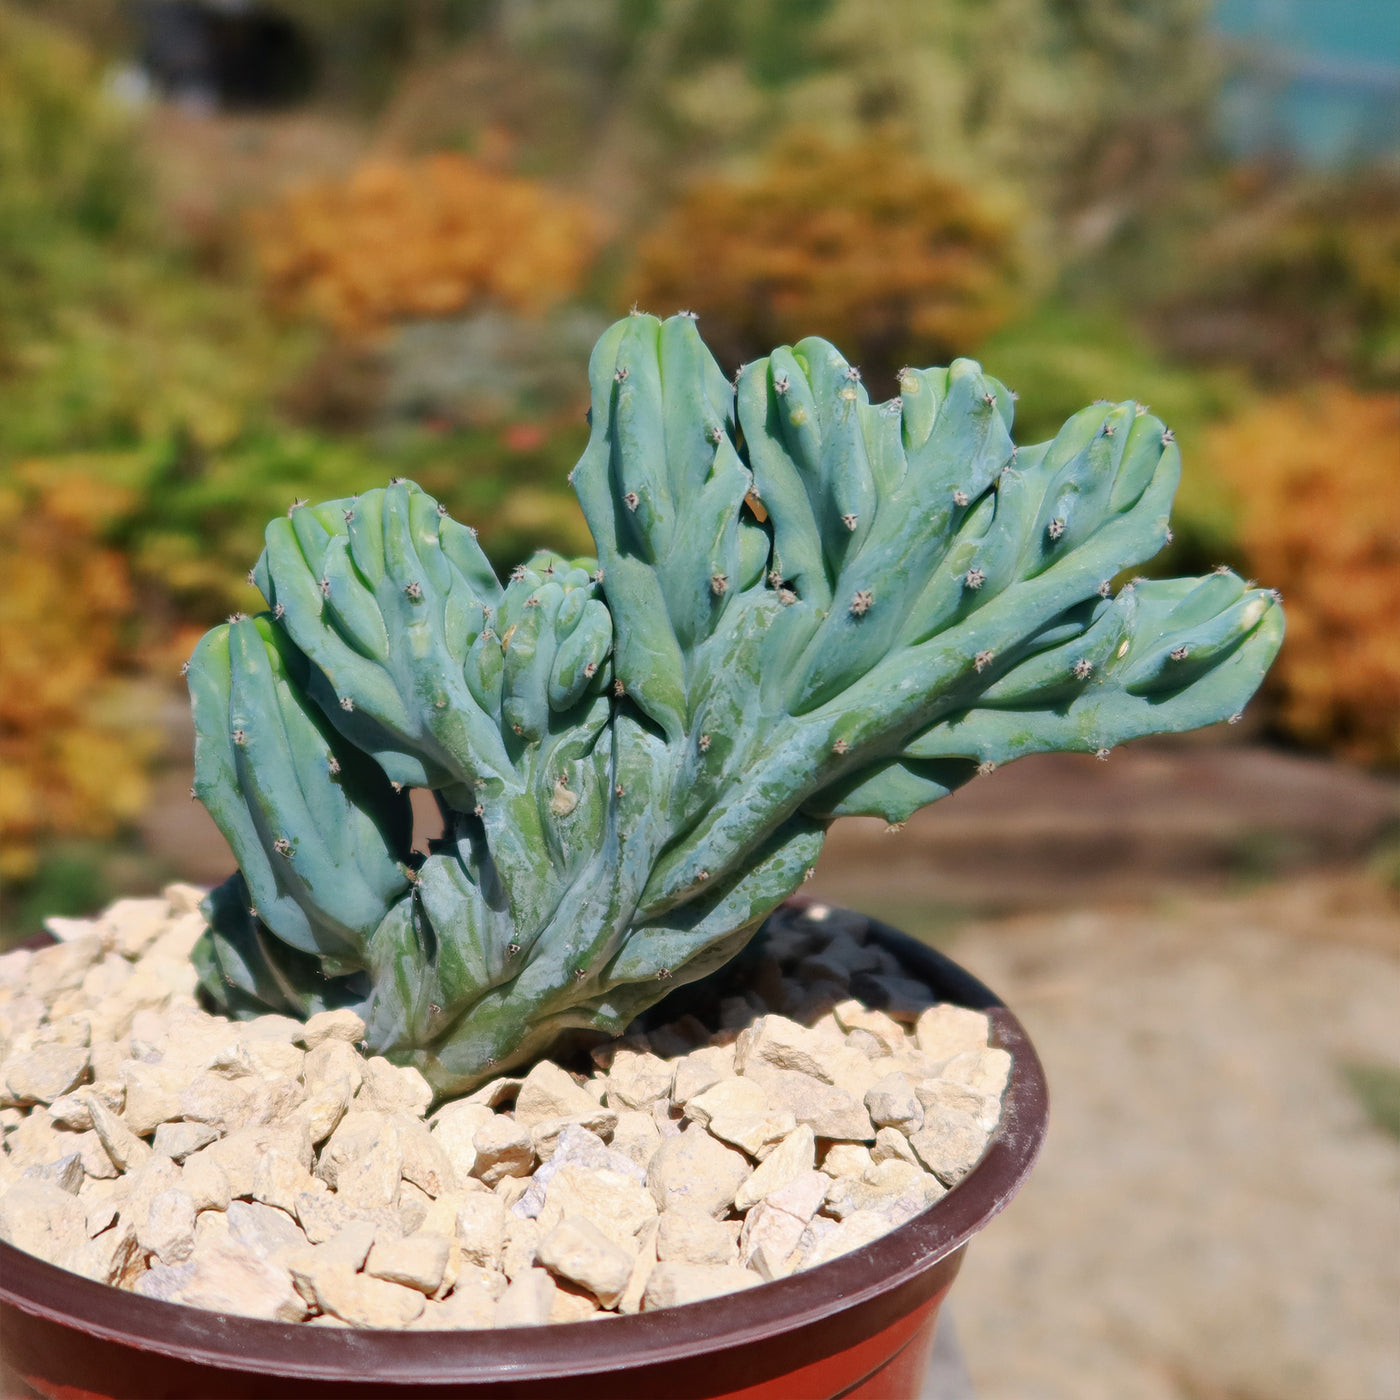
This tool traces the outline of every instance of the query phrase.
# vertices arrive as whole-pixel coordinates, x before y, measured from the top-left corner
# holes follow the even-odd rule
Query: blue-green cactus
[[[1104,753],[1125,740],[1233,717],[1256,688],[1282,637],[1277,599],[1224,571],[1204,579],[1110,584],[1163,545],[1180,462],[1169,430],[1132,402],[1084,409],[1050,443],[1016,450],[1010,436],[1013,395],[971,361],[901,374],[899,398],[872,405],[854,370],[829,343],[812,338],[724,378],[688,317],[634,316],[611,327],[592,355],[591,441],[571,477],[597,544],[597,561],[538,554],[500,584],[469,531],[410,482],[291,512],[271,525],[254,575],[271,611],[213,629],[192,659],[198,792],[234,848],[241,871],[207,903],[212,928],[199,952],[205,990],[235,1014],[359,1004],[373,1050],[418,1066],[440,1092],[454,1092],[539,1053],[571,1026],[616,1032],[670,988],[718,967],[811,871],[832,818],[874,813],[895,824],[994,765],[1047,749]],[[447,828],[426,857],[411,852],[407,788],[433,789]]]

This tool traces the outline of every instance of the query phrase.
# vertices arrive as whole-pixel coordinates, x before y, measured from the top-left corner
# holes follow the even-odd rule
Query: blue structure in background
[[[1220,110],[1221,137],[1233,155],[1246,158],[1285,156],[1316,166],[1350,165],[1374,161],[1400,162],[1400,0],[1217,0],[1213,21],[1223,40],[1229,68]]]

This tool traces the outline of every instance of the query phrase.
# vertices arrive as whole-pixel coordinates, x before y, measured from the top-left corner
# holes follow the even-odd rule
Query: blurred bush
[[[1227,180],[1227,198],[1208,232],[1194,241],[1182,259],[1187,288],[1166,303],[1160,316],[1163,341],[1177,354],[1201,361],[1246,366],[1267,383],[1290,386],[1319,374],[1348,377],[1371,388],[1400,386],[1400,173],[1382,170],[1339,177],[1269,178],[1265,172],[1244,169]]]
[[[1284,593],[1289,635],[1267,682],[1279,699],[1281,724],[1300,741],[1367,762],[1400,763],[1400,441],[1400,393],[1360,393],[1339,384],[1323,384],[1287,397],[1271,399],[1212,430],[1208,440],[1212,464],[1238,495],[1238,539],[1249,569]]]
[[[141,811],[147,798],[146,765],[156,746],[156,737],[140,717],[146,706],[132,684],[135,598],[126,558],[110,542],[110,532],[132,503],[128,492],[92,474],[80,460],[70,463],[28,463],[11,472],[0,490],[0,652],[4,657],[4,685],[0,693],[0,879],[21,881],[35,871],[41,842],[55,835],[109,837]]]
[[[735,367],[776,346],[816,333],[830,339],[869,373],[895,374],[903,364],[931,365],[971,351],[1008,316],[1016,301],[1018,253],[1013,224],[965,187],[936,173],[890,140],[873,140],[840,147],[811,134],[795,134],[778,143],[755,178],[711,179],[698,184],[639,242],[635,269],[625,294],[644,308],[666,314],[683,307],[703,316],[705,338],[722,362]]]
[[[535,314],[571,296],[578,288],[598,245],[596,219],[582,202],[552,192],[538,182],[502,173],[467,157],[446,153],[408,161],[367,162],[346,181],[316,183],[290,193],[285,200],[250,217],[258,259],[276,305],[313,316],[346,336],[363,336],[396,321],[453,314],[484,301]]]
[[[6,383],[0,402],[0,460],[52,452],[131,446],[177,429],[213,446],[233,438],[251,407],[264,401],[306,353],[306,343],[271,326],[252,308],[246,288],[203,276],[160,223],[130,120],[103,98],[95,65],[80,45],[0,4],[0,368]]]

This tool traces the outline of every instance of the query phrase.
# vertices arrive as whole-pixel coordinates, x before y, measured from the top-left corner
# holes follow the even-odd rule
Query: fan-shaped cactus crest
[[[827,342],[811,338],[744,367],[732,385],[703,345],[693,318],[632,315],[606,332],[592,355],[591,441],[571,477],[596,542],[596,561],[539,553],[499,582],[469,530],[410,482],[291,511],[270,524],[255,576],[269,610],[211,630],[188,668],[196,726],[196,790],[233,847],[240,870],[206,902],[211,924],[198,952],[206,993],[234,1015],[357,1004],[374,1051],[419,1067],[439,1092],[454,1092],[537,1054],[571,1026],[616,1032],[668,990],[728,960],[815,864],[829,822],[848,813],[900,821],[992,766],[1047,749],[1104,753],[1128,738],[1207,725],[1240,712],[1275,654],[1283,631],[1277,599],[1229,574],[1111,586],[1164,544],[1180,460],[1168,430],[1132,402],[1084,409],[1048,444],[1012,446],[1012,395],[971,361],[901,374],[898,398],[872,405],[855,369]],[[426,856],[412,851],[409,788],[433,790],[447,827]]]

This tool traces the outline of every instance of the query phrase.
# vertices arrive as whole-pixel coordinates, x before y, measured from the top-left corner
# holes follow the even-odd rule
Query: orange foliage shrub
[[[586,205],[550,191],[536,182],[503,174],[459,155],[441,154],[408,162],[370,161],[345,181],[311,184],[251,218],[257,255],[274,300],[288,308],[314,315],[347,336],[360,336],[399,320],[455,314],[485,299],[529,313],[542,310],[574,294],[597,249],[598,232]]]
[[[1239,540],[1251,571],[1284,593],[1289,633],[1269,681],[1281,695],[1283,723],[1301,739],[1363,761],[1400,762],[1400,394],[1361,394],[1337,384],[1266,403],[1217,428],[1209,441],[1210,456],[1239,499]]]
[[[825,336],[868,370],[891,372],[906,363],[929,364],[970,352],[1013,309],[1017,259],[1012,224],[988,211],[971,192],[888,143],[874,142],[839,148],[807,135],[781,143],[756,180],[711,180],[695,188],[642,240],[628,296],[645,309],[665,313],[685,307],[704,315],[706,342],[735,364],[811,333]]]
[[[24,878],[34,867],[37,840],[47,835],[106,837],[141,811],[147,796],[146,768],[156,737],[132,722],[125,684],[116,676],[127,660],[126,630],[133,612],[132,590],[124,556],[103,543],[104,531],[130,504],[125,492],[92,476],[36,462],[21,465],[0,488],[0,755],[0,878]]]

